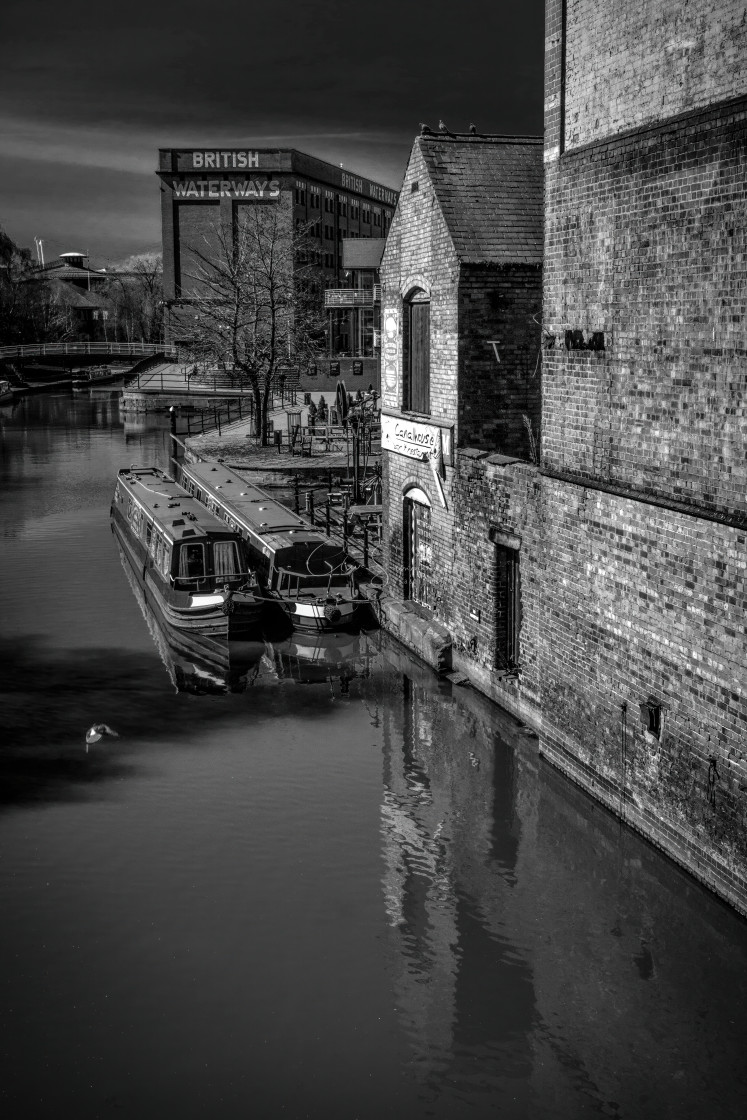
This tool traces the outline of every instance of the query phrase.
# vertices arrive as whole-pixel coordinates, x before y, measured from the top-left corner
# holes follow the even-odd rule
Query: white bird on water
[[[98,742],[105,734],[114,737],[119,737],[117,732],[104,723],[98,723],[91,726],[86,733],[85,737],[86,745],[86,753],[91,744]]]

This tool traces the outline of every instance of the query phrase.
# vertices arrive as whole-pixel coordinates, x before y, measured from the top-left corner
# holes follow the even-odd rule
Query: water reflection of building
[[[384,902],[395,953],[395,991],[400,1017],[413,1053],[413,1072],[426,1085],[446,1075],[457,1088],[466,1074],[459,1057],[467,1048],[485,1048],[485,1076],[496,1077],[499,1049],[507,1045],[516,1075],[530,1064],[528,1035],[533,1001],[530,969],[506,941],[505,916],[507,897],[513,886],[518,839],[513,790],[513,757],[507,749],[497,749],[487,719],[480,720],[446,696],[435,695],[427,682],[412,676],[412,666],[402,680],[401,713],[390,713],[384,724],[384,786],[381,812],[384,868]]]
[[[411,1056],[408,1068],[429,1100],[439,1100],[439,1115],[450,1115],[445,1100],[455,1099],[454,1110],[479,1087],[492,1111],[502,1101],[506,1115],[728,1117],[739,1114],[747,1083],[740,1042],[747,1025],[747,933],[743,923],[685,874],[605,812],[594,812],[591,800],[538,759],[537,740],[510,726],[481,695],[462,689],[451,695],[393,654],[390,660],[403,671],[399,703],[384,712],[382,810],[383,900],[391,947],[394,997]]]

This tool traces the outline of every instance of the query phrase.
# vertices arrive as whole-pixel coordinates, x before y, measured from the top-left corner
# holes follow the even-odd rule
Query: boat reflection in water
[[[154,643],[176,691],[197,694],[209,694],[244,691],[257,680],[266,649],[263,642],[225,642],[206,635],[196,634],[170,627],[150,606],[121,545],[118,546],[121,563]]]
[[[198,694],[242,692],[260,682],[339,685],[340,695],[346,695],[351,681],[356,678],[367,678],[380,641],[378,631],[370,634],[296,632],[287,640],[276,642],[224,642],[217,639],[172,628],[149,604],[122,547],[118,545],[121,564],[155,645],[176,691]]]
[[[291,637],[281,642],[267,643],[267,659],[272,665],[277,679],[281,681],[294,681],[301,684],[332,683],[339,681],[341,694],[346,695],[351,679],[370,677],[370,663],[377,653],[380,633],[351,632],[325,633],[294,631]]]

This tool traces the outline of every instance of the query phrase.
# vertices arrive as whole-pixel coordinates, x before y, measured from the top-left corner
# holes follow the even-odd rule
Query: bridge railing
[[[59,343],[33,343],[0,347],[0,359],[11,358],[76,355],[137,357],[162,354],[167,358],[176,358],[176,346],[160,343],[130,342],[61,342]]]

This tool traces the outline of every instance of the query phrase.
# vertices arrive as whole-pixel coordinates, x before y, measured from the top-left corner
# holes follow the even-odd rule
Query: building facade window
[[[428,415],[430,411],[430,301],[427,293],[418,288],[408,296],[404,303],[403,326],[403,387],[402,406],[404,410]]]
[[[520,602],[520,581],[519,550],[496,544],[496,668],[500,670],[513,671],[519,668],[519,639],[521,619]]]

